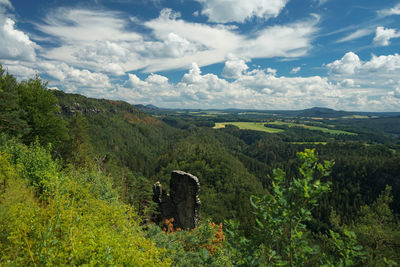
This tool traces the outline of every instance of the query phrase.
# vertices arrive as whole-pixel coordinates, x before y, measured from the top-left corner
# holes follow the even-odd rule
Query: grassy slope
[[[276,133],[283,132],[283,130],[274,128],[271,128],[265,127],[263,122],[259,123],[255,122],[224,122],[220,123],[216,123],[216,126],[215,124],[214,129],[225,128],[226,125],[233,125],[238,127],[241,129],[250,130],[261,131],[271,133]]]
[[[214,129],[224,128],[227,125],[233,125],[238,127],[241,129],[261,131],[271,133],[276,133],[283,132],[283,130],[274,128],[266,127],[263,125],[268,122],[222,122],[221,123],[217,123],[214,127]],[[335,135],[339,134],[356,135],[356,133],[349,132],[341,130],[331,129],[323,127],[304,125],[306,124],[302,124],[283,122],[276,121],[274,122],[269,122],[267,123],[269,124],[282,125],[286,125],[289,127],[302,127],[307,129],[310,130],[320,131]]]
[[[272,122],[268,122],[268,124],[282,125],[286,125],[289,127],[302,127],[311,130],[313,130],[325,132],[331,134],[341,134],[354,135],[358,135],[355,133],[349,132],[341,130],[330,129],[328,128],[315,126],[311,126],[303,124],[291,123],[285,122],[276,121]]]

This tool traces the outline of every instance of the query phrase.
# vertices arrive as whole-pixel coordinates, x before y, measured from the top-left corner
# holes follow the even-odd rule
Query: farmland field
[[[283,130],[274,128],[265,127],[264,124],[266,123],[262,122],[222,122],[220,123],[215,123],[217,124],[213,127],[214,129],[225,128],[226,125],[233,125],[238,127],[241,129],[251,130],[260,131],[271,133],[276,133],[283,132]]]
[[[236,122],[217,122],[214,127],[214,129],[226,128],[224,127],[229,124],[232,125],[239,127],[239,129],[248,130],[258,131],[270,133],[279,133],[284,131],[280,129],[266,127],[264,126],[265,122],[245,122],[240,121]]]
[[[324,127],[306,125],[306,124],[287,122],[275,121],[273,122],[220,122],[215,124],[214,129],[225,128],[226,125],[232,125],[236,126],[241,129],[260,131],[271,133],[277,133],[282,132],[285,130],[272,127],[276,125],[284,125],[288,127],[301,127],[310,130],[320,131],[334,135],[344,134],[347,135],[358,135],[354,133],[341,130],[338,130],[330,128],[325,127],[332,127],[331,125]],[[264,124],[268,124],[272,126],[270,127],[265,127]]]
[[[305,128],[309,130],[313,130],[320,131],[327,133],[336,135],[340,134],[353,135],[358,135],[355,133],[349,132],[341,130],[337,130],[335,129],[316,126],[312,126],[304,124],[302,124],[287,122],[273,121],[275,122],[268,122],[269,125],[285,125],[289,127],[301,127]],[[330,125],[326,127],[332,127]]]

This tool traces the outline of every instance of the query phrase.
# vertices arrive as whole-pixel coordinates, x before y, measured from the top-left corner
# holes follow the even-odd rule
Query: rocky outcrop
[[[155,220],[158,222],[168,220],[174,218],[174,228],[193,229],[198,225],[199,220],[200,198],[199,200],[200,185],[197,177],[182,171],[174,171],[171,173],[170,188],[170,194],[168,195],[166,191],[164,191],[160,182],[155,183],[153,186],[153,199],[159,206],[160,215]]]
[[[104,111],[96,107],[83,107],[78,103],[73,103],[72,106],[63,104],[60,107],[62,112],[69,115],[73,115],[77,113],[82,113],[83,115],[92,114],[97,114],[102,112]]]

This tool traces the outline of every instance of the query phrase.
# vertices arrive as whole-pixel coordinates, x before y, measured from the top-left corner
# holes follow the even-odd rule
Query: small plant
[[[312,219],[311,210],[318,205],[318,201],[322,195],[330,190],[330,183],[322,181],[321,178],[328,176],[333,165],[333,161],[327,161],[319,164],[318,159],[313,150],[307,149],[303,152],[296,153],[302,163],[299,169],[300,177],[287,177],[286,173],[280,169],[275,169],[273,173],[274,174],[271,192],[260,197],[254,196],[251,197],[251,204],[256,209],[257,235],[256,241],[259,249],[260,261],[267,265],[271,265],[280,266],[284,265],[293,266],[302,266],[310,264],[310,256],[319,252],[318,246],[310,245],[307,239],[308,232],[305,223]]]

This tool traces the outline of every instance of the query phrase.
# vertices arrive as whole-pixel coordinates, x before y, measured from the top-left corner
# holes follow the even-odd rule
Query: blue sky
[[[320,106],[343,110],[380,111],[400,111],[400,1],[330,0],[173,0],[89,0],[85,1],[63,0],[0,0],[0,63],[19,79],[28,79],[37,74],[49,83],[49,87],[97,98],[119,99],[132,103],[153,104],[162,107],[191,108],[301,109]]]

